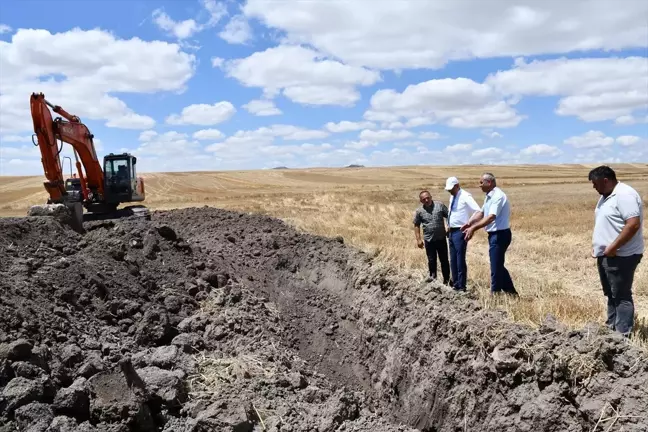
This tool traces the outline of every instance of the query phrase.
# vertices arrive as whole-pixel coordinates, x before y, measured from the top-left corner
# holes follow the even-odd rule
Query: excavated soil
[[[376,267],[368,256],[344,245],[343,239],[327,239],[298,233],[278,220],[207,208],[157,212],[149,220],[122,220],[86,222],[86,233],[79,234],[50,217],[0,219],[0,431],[181,431],[295,431],[568,431],[648,431],[648,360],[621,338],[594,324],[580,331],[568,331],[549,318],[538,331],[506,322],[501,314],[481,310],[474,299],[456,296],[442,287],[418,282]]]

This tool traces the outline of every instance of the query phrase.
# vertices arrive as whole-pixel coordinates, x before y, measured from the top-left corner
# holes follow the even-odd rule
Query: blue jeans
[[[450,252],[450,262],[453,285],[454,289],[465,291],[467,282],[467,266],[466,262],[467,242],[465,239],[465,234],[458,229],[451,229],[449,234]]]
[[[502,291],[511,294],[518,294],[508,271],[505,266],[505,254],[512,241],[512,234],[510,229],[506,229],[488,233],[489,249],[491,277],[491,293],[496,293]]]

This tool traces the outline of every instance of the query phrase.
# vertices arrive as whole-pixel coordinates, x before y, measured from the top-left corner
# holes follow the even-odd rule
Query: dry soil
[[[500,312],[482,310],[475,299],[393,273],[372,262],[367,255],[345,245],[343,238],[331,239],[301,234],[276,219],[209,208],[193,208],[153,213],[152,220],[132,219],[87,222],[83,235],[49,217],[7,218],[0,220],[0,431],[89,431],[377,431],[644,431],[648,429],[648,359],[622,338],[594,324],[577,331],[563,329],[551,316],[538,330],[508,322]]]

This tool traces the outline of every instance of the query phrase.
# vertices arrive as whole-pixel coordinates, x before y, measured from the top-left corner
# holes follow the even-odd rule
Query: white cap
[[[459,184],[459,182],[457,178],[455,177],[449,177],[446,182],[445,190],[450,191],[455,185]]]

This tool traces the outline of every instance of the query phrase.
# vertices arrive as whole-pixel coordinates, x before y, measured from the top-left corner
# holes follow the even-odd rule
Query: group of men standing
[[[419,195],[421,205],[415,212],[413,220],[417,247],[425,249],[428,261],[429,275],[428,281],[437,280],[437,256],[440,262],[443,284],[461,292],[466,292],[467,274],[466,255],[468,244],[477,230],[484,228],[488,236],[490,265],[490,282],[491,294],[502,292],[514,296],[519,296],[505,264],[505,257],[512,240],[510,221],[511,207],[507,196],[497,185],[495,176],[491,173],[483,173],[478,184],[485,195],[483,206],[479,206],[471,194],[462,188],[456,176],[447,179],[445,189],[450,194],[449,207],[440,201],[433,200],[429,191],[423,190]],[[617,180],[615,172],[609,166],[600,166],[590,171],[588,178],[597,192],[601,195],[595,209],[595,221],[592,238],[592,257],[596,258],[599,275],[604,294],[607,298],[607,326],[627,336],[632,332],[634,317],[634,306],[632,296],[632,285],[635,271],[643,256],[644,242],[642,231],[643,219],[643,205],[641,197],[632,187]],[[420,231],[423,225],[423,237]]]
[[[455,290],[465,292],[467,283],[467,270],[466,255],[468,243],[478,229],[484,228],[488,234],[491,271],[491,293],[501,292],[517,296],[517,292],[509,273],[505,266],[505,256],[512,239],[510,224],[510,204],[506,195],[497,185],[495,176],[491,173],[486,173],[481,176],[479,183],[481,189],[486,194],[483,206],[479,206],[470,192],[462,189],[456,176],[447,179],[445,188],[450,194],[449,209],[443,202],[432,200],[430,192],[425,190],[418,195],[422,205],[416,211],[414,217],[414,227],[418,248],[425,248],[428,260],[429,280],[437,280],[437,255],[440,262],[444,285],[449,285]],[[421,239],[420,228],[423,224],[423,239]],[[450,251],[450,256],[448,261],[448,242]]]

